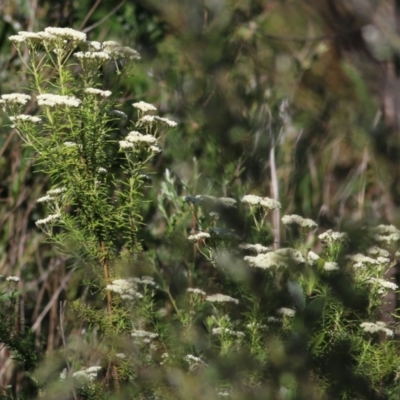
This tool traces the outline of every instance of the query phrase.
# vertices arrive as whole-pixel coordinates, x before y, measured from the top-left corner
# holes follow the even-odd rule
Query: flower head
[[[298,215],[294,214],[292,215],[286,215],[282,217],[282,223],[286,225],[291,225],[295,224],[301,226],[299,227],[305,228],[312,229],[317,227],[318,226],[316,222],[308,218],[304,218]]]
[[[81,101],[75,97],[73,96],[60,95],[50,94],[42,94],[37,96],[38,104],[38,105],[43,106],[53,107],[58,106],[63,106],[61,105],[72,107],[77,107],[80,105]]]
[[[71,40],[77,42],[82,42],[86,41],[86,34],[70,28],[48,27],[46,29],[45,27],[45,32],[56,37],[58,37],[62,39]]]
[[[295,315],[296,311],[292,309],[284,307],[282,307],[277,310],[277,314],[278,314],[289,317],[293,317]]]
[[[143,101],[141,101],[131,104],[134,105],[132,106],[138,109],[144,113],[150,111],[155,111],[157,110],[156,107],[151,104],[147,103]]]
[[[27,101],[31,99],[31,96],[25,94],[17,93],[13,93],[11,94],[5,94],[1,95],[1,99],[7,104],[19,104],[24,105],[28,102]]]
[[[88,88],[84,89],[84,91],[89,94],[97,95],[105,98],[111,96],[112,92],[108,90],[106,91],[101,90],[96,88]]]
[[[223,294],[216,294],[212,295],[208,295],[205,300],[209,301],[210,302],[215,302],[219,303],[230,302],[237,304],[239,304],[239,300]]]

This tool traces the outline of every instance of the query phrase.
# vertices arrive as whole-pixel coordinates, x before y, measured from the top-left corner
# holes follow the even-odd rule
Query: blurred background
[[[318,221],[322,228],[341,229],[347,224],[399,223],[400,185],[400,7],[395,0],[251,0],[87,1],[1,0],[0,5],[0,94],[20,92],[29,85],[23,65],[7,38],[21,30],[38,31],[48,26],[67,27],[85,31],[91,41],[115,40],[138,50],[142,57],[133,76],[126,78],[117,95],[126,113],[135,118],[132,102],[142,100],[154,104],[161,115],[176,120],[180,125],[166,135],[163,152],[153,164],[153,184],[148,193],[150,199],[157,199],[167,168],[170,177],[184,193],[239,197],[247,193],[277,198],[283,203],[282,213],[296,213]],[[23,146],[5,115],[0,113],[0,274],[22,276],[25,291],[20,304],[21,319],[36,331],[38,346],[48,352],[61,346],[59,319],[60,302],[81,297],[80,274],[70,274],[65,261],[45,241],[33,222],[44,215],[44,209],[35,202],[47,189],[46,179],[34,166],[34,154]],[[163,228],[155,200],[143,206],[147,227],[142,233],[145,248],[162,246]],[[16,375],[6,350],[0,351],[0,387],[9,383]],[[107,90],[107,77],[116,71],[104,71],[104,86]]]

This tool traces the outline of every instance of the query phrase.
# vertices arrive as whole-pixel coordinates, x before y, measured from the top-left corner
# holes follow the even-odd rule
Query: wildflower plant
[[[366,398],[376,392],[392,394],[399,390],[395,375],[400,371],[399,358],[387,355],[399,352],[394,324],[382,321],[380,311],[386,294],[399,288],[384,277],[393,264],[392,247],[400,238],[400,232],[393,226],[378,226],[371,234],[374,245],[348,255],[351,239],[345,232],[320,232],[316,221],[294,214],[284,216],[281,221],[288,229],[298,228],[281,249],[274,246],[270,213],[283,207],[277,200],[249,194],[240,198],[181,193],[170,171],[166,171],[159,195],[158,211],[164,219],[168,238],[180,236],[180,259],[171,261],[157,249],[144,252],[137,234],[143,223],[140,210],[147,179],[145,172],[153,158],[161,151],[163,134],[176,122],[156,115],[157,107],[143,101],[134,102],[137,120],[128,122],[124,113],[116,109],[116,93],[100,85],[100,72],[111,64],[117,69],[116,78],[130,71],[139,56],[135,50],[112,41],[102,43],[89,41],[84,33],[65,28],[46,28],[44,32],[22,32],[10,38],[20,55],[27,49],[29,56],[26,66],[31,78],[31,87],[1,97],[0,104],[25,144],[35,150],[38,166],[50,179],[51,188],[38,199],[38,207],[46,208],[47,213],[35,223],[58,249],[69,256],[74,267],[89,270],[87,282],[90,292],[103,300],[102,307],[79,299],[71,303],[72,310],[92,341],[91,347],[81,338],[82,354],[75,354],[67,345],[60,377],[74,398],[91,399],[109,398],[160,399],[193,398],[305,398],[305,393],[320,393],[334,399]],[[243,220],[244,230],[235,229],[229,218]],[[28,102],[37,110],[36,115],[23,114]],[[16,307],[16,290],[9,296],[11,307]],[[362,390],[351,385],[356,380],[366,382]],[[15,276],[6,279],[8,285],[18,284]],[[189,184],[181,183],[181,191],[189,191]],[[345,364],[343,368],[336,367],[338,358]],[[177,267],[168,274],[170,265]],[[318,387],[310,392],[309,385]]]

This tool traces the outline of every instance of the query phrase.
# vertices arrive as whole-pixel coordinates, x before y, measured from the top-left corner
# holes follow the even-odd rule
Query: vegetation
[[[395,271],[399,259],[396,202],[397,122],[388,105],[395,95],[378,90],[371,71],[381,62],[397,64],[397,36],[380,25],[381,7],[356,10],[323,2],[314,10],[298,2],[159,3],[150,1],[137,5],[104,1],[91,7],[85,2],[56,5],[41,1],[26,22],[16,14],[11,1],[5,5],[0,44],[6,51],[0,60],[7,83],[2,87],[2,190],[0,271],[4,276],[0,282],[1,399],[195,399],[228,397],[238,399],[396,399],[400,396]]]

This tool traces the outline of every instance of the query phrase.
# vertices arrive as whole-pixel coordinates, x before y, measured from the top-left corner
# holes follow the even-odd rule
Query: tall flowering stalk
[[[138,113],[138,119],[130,125],[119,123],[126,119],[126,114],[116,109],[115,94],[101,86],[101,72],[111,65],[116,66],[116,88],[120,74],[130,71],[140,56],[135,50],[113,41],[101,43],[87,40],[86,34],[67,28],[49,28],[41,32],[22,32],[10,38],[24,63],[23,53],[28,50],[29,58],[25,66],[31,78],[31,85],[26,93],[12,93],[1,96],[0,104],[23,141],[36,152],[37,166],[50,178],[51,188],[38,202],[47,204],[48,215],[36,221],[36,225],[55,243],[67,253],[74,253],[77,261],[92,266],[95,273],[94,286],[104,290],[109,315],[113,312],[112,291],[105,289],[117,276],[116,265],[121,259],[132,260],[141,246],[135,235],[142,221],[139,210],[144,182],[143,173],[150,160],[160,151],[160,139],[167,128],[176,126],[176,122],[151,114],[157,109],[148,103],[140,102],[133,104]],[[36,111],[36,115],[27,115],[23,112],[29,102]]]

